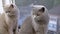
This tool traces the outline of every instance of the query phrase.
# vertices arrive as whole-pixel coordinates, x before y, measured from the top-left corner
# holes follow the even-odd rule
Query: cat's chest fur
[[[12,27],[16,25],[17,23],[17,17],[15,17],[11,18],[6,15],[5,18],[6,23],[9,24],[11,25],[9,26],[14,25]]]
[[[44,26],[32,21],[33,26],[36,32],[37,31],[41,31],[41,28],[44,27]]]

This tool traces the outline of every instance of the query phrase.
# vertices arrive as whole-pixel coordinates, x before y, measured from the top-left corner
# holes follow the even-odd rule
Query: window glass
[[[2,0],[0,0],[0,14],[2,14],[4,10],[3,11],[3,7]]]

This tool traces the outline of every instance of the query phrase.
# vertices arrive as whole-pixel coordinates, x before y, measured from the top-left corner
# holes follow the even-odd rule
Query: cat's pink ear
[[[14,8],[14,5],[12,4],[11,3],[10,7]]]

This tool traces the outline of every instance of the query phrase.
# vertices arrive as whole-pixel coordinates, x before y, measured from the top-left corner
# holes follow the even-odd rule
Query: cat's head
[[[32,13],[31,11],[33,19],[37,22],[40,22],[44,20],[44,15],[45,17],[46,10],[45,6],[41,5],[34,5],[32,8]]]
[[[6,15],[11,16],[16,16],[18,12],[16,6],[13,4],[8,4],[4,6],[4,11]]]

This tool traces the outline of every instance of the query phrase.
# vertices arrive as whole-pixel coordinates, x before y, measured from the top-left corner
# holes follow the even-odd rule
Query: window
[[[57,25],[57,17],[55,16],[50,16],[50,18],[48,28],[49,30],[56,31]]]

